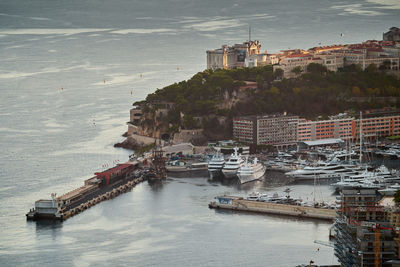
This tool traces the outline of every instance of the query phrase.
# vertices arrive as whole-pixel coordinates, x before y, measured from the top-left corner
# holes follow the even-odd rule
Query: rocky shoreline
[[[129,134],[129,136],[127,132],[122,135],[122,136],[127,138],[125,140],[119,143],[114,144],[114,147],[120,147],[131,150],[139,150],[149,145],[155,144],[153,143],[157,141],[157,139],[151,137],[138,135],[136,134]]]
[[[124,141],[123,141],[119,143],[114,144],[114,147],[119,147],[131,150],[137,150],[143,147],[143,145],[139,144],[135,139],[127,137]]]

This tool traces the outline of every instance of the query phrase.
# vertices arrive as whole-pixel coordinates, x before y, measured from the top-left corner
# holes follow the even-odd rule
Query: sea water
[[[314,240],[327,241],[330,223],[286,217],[236,213],[211,210],[206,206],[216,195],[227,194],[245,195],[254,191],[282,193],[287,185],[276,177],[268,177],[266,181],[251,183],[242,188],[233,185],[210,181],[206,178],[186,179],[171,178],[156,187],[143,182],[130,192],[100,204],[62,223],[42,223],[26,222],[25,214],[37,199],[50,197],[53,192],[59,195],[82,185],[84,180],[96,172],[128,159],[129,151],[113,147],[114,143],[122,141],[133,102],[144,99],[146,95],[172,83],[187,79],[206,68],[206,50],[218,48],[223,44],[241,43],[249,38],[249,26],[251,26],[251,39],[259,39],[263,49],[272,52],[292,48],[308,48],[319,45],[354,43],[370,39],[382,39],[382,33],[392,26],[398,26],[400,7],[397,1],[370,0],[366,1],[197,1],[193,0],[139,1],[118,0],[114,1],[23,1],[3,0],[0,4],[0,180],[0,266],[102,266],[117,265],[136,266],[151,265],[174,266],[292,266],[313,261],[317,264],[329,264],[336,263],[332,248],[315,244]],[[291,186],[293,194],[312,199],[316,196],[330,200],[334,198],[328,185],[297,184]]]

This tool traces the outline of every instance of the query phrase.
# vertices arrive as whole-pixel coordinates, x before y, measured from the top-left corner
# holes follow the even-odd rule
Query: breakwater
[[[141,177],[128,182],[113,189],[112,190],[102,194],[83,203],[74,208],[66,210],[61,213],[62,219],[63,220],[65,220],[80,213],[93,206],[103,201],[112,199],[122,194],[132,190],[137,184],[142,182],[146,179],[143,177]]]
[[[114,198],[121,194],[129,191],[138,184],[148,179],[152,169],[148,167],[148,159],[137,160],[132,158],[127,162],[120,164],[101,172],[96,172],[93,177],[84,181],[84,185],[58,197],[54,194],[51,195],[52,199],[40,199],[35,202],[35,207],[26,214],[28,220],[50,219],[57,220],[65,220],[80,213],[85,210],[103,201]]]

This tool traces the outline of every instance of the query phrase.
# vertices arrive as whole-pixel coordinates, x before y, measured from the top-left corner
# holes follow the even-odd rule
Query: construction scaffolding
[[[334,253],[343,267],[368,266],[393,266],[387,262],[394,259],[398,259],[399,253],[398,235],[392,225],[393,216],[389,216],[390,212],[379,206],[376,191],[371,189],[343,189],[341,194],[340,201],[341,206],[337,211],[337,217],[334,224],[336,232],[334,247]]]

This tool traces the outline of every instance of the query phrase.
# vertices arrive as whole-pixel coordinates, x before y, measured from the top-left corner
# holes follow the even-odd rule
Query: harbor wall
[[[69,208],[62,212],[62,220],[65,220],[80,213],[89,208],[103,201],[115,198],[119,195],[127,192],[133,189],[137,184],[142,182],[146,180],[145,178],[141,177],[129,181],[125,183],[119,183],[120,185],[112,189],[104,190],[104,192],[94,197],[89,196],[85,197],[85,200],[76,205],[75,204],[73,208]]]
[[[210,203],[210,208],[218,208],[245,211],[283,215],[287,215],[301,217],[313,218],[317,219],[332,220],[335,218],[336,214],[335,210],[333,209],[318,208],[312,207],[301,206],[282,204],[271,203],[258,201],[246,200],[237,198],[239,199],[232,199],[232,204],[223,204],[215,202]]]

